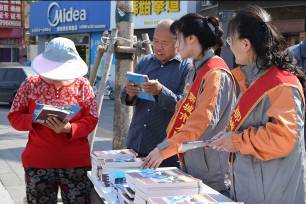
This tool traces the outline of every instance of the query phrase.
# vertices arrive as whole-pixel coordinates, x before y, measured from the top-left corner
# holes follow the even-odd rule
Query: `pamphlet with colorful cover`
[[[163,170],[161,167],[159,170],[149,169],[144,169],[139,172],[130,172],[126,173],[126,178],[128,183],[134,183],[136,187],[137,186],[144,191],[156,188],[174,188],[172,187],[179,188],[198,188],[198,187],[201,182],[202,181],[191,176],[186,174],[180,170],[176,168],[174,169],[167,169]]]
[[[104,169],[111,168],[140,168],[142,164],[142,160],[139,158],[116,158],[114,159],[106,159],[101,161],[102,168],[106,168]]]
[[[220,198],[216,197],[218,196],[213,197],[207,194],[196,194],[198,195],[188,196],[171,196],[157,197],[149,198],[148,200],[148,204],[167,204],[171,203],[176,204],[244,204],[240,202],[241,203],[234,202],[228,199],[223,196],[226,199]]]
[[[200,140],[198,141],[194,141],[184,142],[179,145],[178,150],[179,153],[183,153],[190,150],[194,149],[201,148],[209,146],[209,144],[219,139],[222,135],[223,134],[219,134],[219,135],[214,136],[209,139],[208,139],[204,141]]]
[[[42,124],[44,124],[47,119],[47,118],[51,116],[56,117],[61,121],[68,121],[74,117],[81,109],[81,107],[77,105],[66,105],[62,107],[52,106],[53,105],[40,104],[36,104],[36,106],[34,112],[32,116],[32,120],[35,122]]]
[[[118,149],[120,150],[115,150],[99,151],[95,151],[93,152],[94,156],[98,157],[100,159],[132,159],[137,157],[137,153],[132,149]]]
[[[142,164],[142,160],[139,158],[137,158],[137,154],[134,150],[130,149],[121,149],[119,150],[94,151],[91,155],[92,169],[93,176],[94,175],[98,176],[97,177],[101,179],[104,175],[109,173],[114,170],[119,169],[129,169],[140,168]]]
[[[140,85],[141,88],[142,84],[143,83],[144,83],[148,81],[148,76],[146,75],[136,73],[132,72],[127,72],[126,75],[127,80],[130,82],[132,82],[136,84]],[[142,89],[141,93],[138,94],[137,97],[142,99],[151,101],[155,101],[155,98],[151,95],[147,93],[143,92],[143,90]]]

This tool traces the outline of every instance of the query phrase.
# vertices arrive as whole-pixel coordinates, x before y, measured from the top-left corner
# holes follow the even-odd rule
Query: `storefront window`
[[[0,62],[11,62],[11,48],[0,48]]]
[[[12,61],[10,62],[19,62],[19,49],[17,48],[11,48],[12,52]]]
[[[81,58],[88,64],[88,57],[89,53],[88,46],[86,45],[76,45],[76,48]]]
[[[19,60],[19,52],[18,48],[0,48],[0,62],[18,62]]]

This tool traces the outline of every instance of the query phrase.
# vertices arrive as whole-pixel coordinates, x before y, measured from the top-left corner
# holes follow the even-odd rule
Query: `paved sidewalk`
[[[0,203],[3,204],[14,204],[14,201],[13,200],[6,189],[4,187],[1,182],[0,180]]]
[[[13,203],[18,204],[24,204],[26,194],[25,196],[24,171],[21,162],[21,154],[27,142],[27,136],[28,132],[17,131],[12,128],[9,124],[7,120],[7,114],[9,110],[9,106],[1,105],[0,103],[0,204],[9,204]],[[98,133],[94,145],[94,149],[106,149],[104,150],[111,149],[112,143],[112,125],[113,101],[105,100],[103,105],[103,109],[101,115],[101,120],[99,126]]]
[[[7,120],[7,112],[9,111],[9,107],[0,105],[0,204],[24,204],[25,196],[24,171],[20,160],[21,154],[26,144],[27,140],[27,132],[23,132],[17,131],[10,127]],[[112,135],[113,113],[113,101],[105,100],[102,110],[98,133],[94,145],[94,149],[104,150],[111,149],[112,143]],[[304,166],[306,166],[306,154],[304,160]]]

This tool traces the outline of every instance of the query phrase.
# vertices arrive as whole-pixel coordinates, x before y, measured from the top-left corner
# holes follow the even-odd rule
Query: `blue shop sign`
[[[109,29],[110,25],[110,1],[45,1],[41,1],[33,0],[30,4],[30,33],[33,35],[54,34],[65,33],[79,33],[101,31]]]
[[[97,49],[101,42],[102,32],[93,32],[92,34],[91,32],[90,39],[91,43],[90,44],[90,64],[94,64],[97,53]]]

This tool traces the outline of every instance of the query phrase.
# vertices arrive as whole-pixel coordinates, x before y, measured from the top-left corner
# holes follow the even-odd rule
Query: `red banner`
[[[18,0],[1,0],[0,3],[0,28],[20,28],[22,25],[22,1]]]

